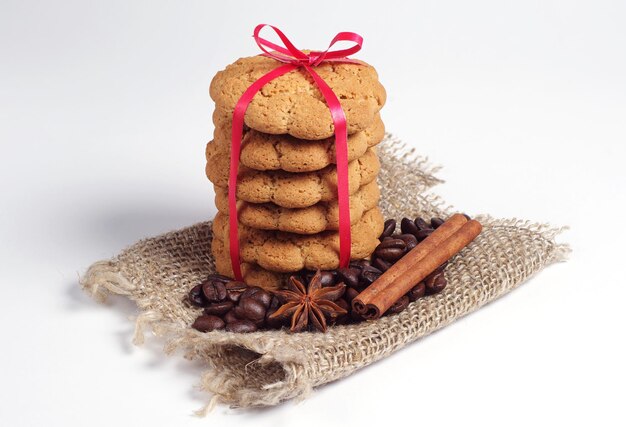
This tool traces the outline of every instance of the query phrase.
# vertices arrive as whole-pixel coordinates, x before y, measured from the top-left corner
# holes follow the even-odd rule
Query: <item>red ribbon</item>
[[[339,215],[340,267],[347,267],[350,261],[351,243],[348,172],[347,129],[345,114],[336,95],[324,80],[313,69],[324,62],[359,63],[346,57],[361,50],[363,40],[360,35],[350,32],[340,32],[335,36],[326,50],[321,52],[313,51],[307,54],[296,48],[278,28],[265,24],[260,24],[255,28],[253,36],[263,55],[272,58],[285,64],[267,73],[252,84],[242,95],[234,108],[232,126],[232,139],[228,197],[230,217],[229,222],[230,257],[234,274],[237,280],[242,280],[240,260],[236,190],[245,112],[256,93],[267,83],[293,70],[304,68],[311,76],[325,99],[330,111],[334,126],[337,172],[338,201]],[[277,34],[284,46],[279,46],[259,36],[263,27],[269,27]],[[334,44],[342,41],[355,43],[349,48],[331,51]]]

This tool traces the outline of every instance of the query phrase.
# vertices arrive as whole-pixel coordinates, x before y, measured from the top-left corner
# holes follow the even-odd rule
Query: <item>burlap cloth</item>
[[[140,313],[136,321],[135,344],[143,343],[143,330],[149,326],[156,335],[166,336],[166,352],[182,349],[187,357],[206,361],[207,369],[201,377],[201,388],[215,395],[205,410],[218,401],[240,407],[274,405],[287,399],[306,396],[316,386],[342,378],[369,364],[390,355],[407,344],[445,326],[508,292],[551,263],[564,260],[569,249],[567,245],[555,243],[555,237],[561,230],[516,219],[506,220],[477,216],[484,226],[482,234],[450,263],[445,273],[449,284],[442,293],[416,301],[400,314],[354,325],[332,327],[328,333],[290,333],[282,331],[266,331],[244,334],[221,332],[201,333],[189,328],[199,311],[182,303],[190,288],[215,270],[210,249],[211,222],[206,222],[138,242],[110,260],[94,263],[81,279],[81,286],[100,301],[109,293],[123,295],[137,303]],[[428,188],[441,181],[433,176],[435,170],[425,159],[406,151],[402,143],[388,136],[379,149],[382,166],[379,178],[383,196],[381,206],[386,218],[446,216],[452,211],[438,196],[424,193]]]

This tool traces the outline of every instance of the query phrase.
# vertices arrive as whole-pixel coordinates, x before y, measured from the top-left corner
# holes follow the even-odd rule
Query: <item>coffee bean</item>
[[[426,287],[424,282],[420,282],[411,289],[407,294],[407,297],[408,295],[410,301],[413,302],[420,298],[424,296],[426,292]]]
[[[266,311],[265,307],[262,303],[251,297],[246,298],[242,298],[240,301],[238,306],[233,309],[236,316],[241,319],[247,319],[252,321],[257,322],[264,319]]]
[[[419,230],[423,230],[431,228],[429,224],[424,220],[420,217],[417,217],[414,222],[416,226]]]
[[[361,260],[354,261],[350,263],[350,267],[352,268],[356,268],[360,270],[361,270],[370,266],[371,262],[365,259],[361,259]]]
[[[227,324],[225,329],[229,332],[242,333],[246,333],[253,332],[257,330],[257,326],[253,322],[249,320],[238,320]]]
[[[217,302],[226,299],[227,295],[226,287],[221,281],[213,280],[208,280],[203,283],[202,286],[203,293],[206,299],[210,302]]]
[[[353,287],[359,287],[359,280],[360,270],[356,268],[339,268],[337,271],[339,279],[348,286]]]
[[[218,274],[210,274],[205,281],[217,281],[225,284],[231,281],[232,281],[232,279],[228,277]]]
[[[389,219],[384,222],[384,226],[382,234],[379,236],[379,240],[385,237],[391,236],[394,232],[396,227],[396,220],[394,219]]]
[[[425,280],[426,290],[429,295],[438,293],[442,291],[447,285],[447,281],[443,273],[439,273],[430,276]]]
[[[443,273],[448,262],[447,260],[446,262],[437,268],[433,273]]]
[[[197,318],[192,325],[193,328],[201,332],[208,332],[224,328],[225,322],[219,317],[212,315],[202,315]]]
[[[331,271],[321,271],[320,274],[320,280],[321,284],[324,288],[326,286],[330,286],[334,285],[336,277],[336,273],[335,273]]]
[[[445,222],[442,218],[436,217],[431,219],[431,225],[433,229],[437,229],[439,227]]]
[[[303,283],[309,283],[315,274],[317,272],[310,270],[305,270],[300,273],[300,277],[296,277],[296,279]]]
[[[267,291],[261,288],[260,290],[248,296],[242,296],[244,299],[249,298],[251,298],[259,302],[266,308],[270,306],[272,298],[272,295]]]
[[[260,302],[265,308],[269,307],[271,300],[272,295],[264,289],[257,286],[252,286],[245,290],[240,297],[240,305],[242,300],[250,298],[254,299]]]
[[[227,313],[223,316],[223,319],[227,324],[239,320],[235,312],[235,309],[233,308]]]
[[[188,300],[191,305],[197,307],[202,307],[206,306],[208,302],[204,296],[202,292],[202,283],[193,287],[190,291],[188,295]]]
[[[354,298],[359,295],[359,292],[355,289],[351,287],[347,287],[345,293],[344,292],[344,297],[347,302],[351,303]]]
[[[401,221],[401,230],[403,234],[411,234],[415,235],[419,230],[419,229],[411,219],[407,218],[403,218]]]
[[[401,258],[405,253],[405,249],[395,248],[377,248],[375,252],[378,257],[386,261],[390,262],[395,261]]]
[[[377,257],[373,257],[372,265],[377,268],[381,271],[383,272],[390,268],[392,264],[391,263],[386,261],[381,258]]]
[[[234,307],[234,302],[227,300],[220,302],[210,303],[204,310],[205,314],[210,315],[222,316],[228,312]]]
[[[419,230],[416,234],[415,236],[419,242],[423,240],[431,234],[434,230],[429,228],[430,229]]]
[[[398,236],[397,237],[397,238],[403,240],[405,243],[407,252],[411,250],[416,246],[418,242],[416,237],[412,234],[402,234]]]
[[[272,298],[268,310],[275,310],[279,308],[281,304],[279,299],[276,295],[272,295]]]
[[[402,297],[397,301],[387,310],[386,314],[395,314],[399,313],[404,310],[408,306],[409,302],[409,296],[405,295]]]
[[[245,283],[237,281],[230,281],[225,284],[226,289],[227,293],[227,298],[234,303],[238,302],[241,295],[248,287]]]
[[[386,239],[384,240],[378,245],[376,249],[380,249],[395,248],[405,249],[406,247],[406,243],[401,239],[397,238],[394,238],[390,239]]]
[[[360,278],[360,282],[366,286],[368,286],[376,280],[382,275],[382,271],[372,266],[369,266],[366,270],[365,268],[361,271]]]
[[[360,322],[364,320],[364,318],[358,313],[354,310],[350,310],[349,315],[352,321],[356,322]]]
[[[271,308],[266,312],[265,319],[265,324],[267,328],[274,329],[278,329],[284,325],[286,323],[287,319],[284,317],[280,317],[270,318],[272,317],[270,316],[276,312],[278,308]]]

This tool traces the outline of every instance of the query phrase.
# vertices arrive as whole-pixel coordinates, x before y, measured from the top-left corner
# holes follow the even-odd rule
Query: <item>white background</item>
[[[626,7],[624,1],[413,1],[409,2],[329,1],[292,2],[258,1],[46,1],[4,0],[0,1],[0,343],[0,426],[54,425],[296,425],[394,425],[402,422],[425,425],[624,425],[625,368],[624,325],[625,296],[624,261],[626,126]],[[277,24],[301,48],[323,48],[338,30],[360,32],[366,39],[360,57],[375,65],[389,94],[383,114],[388,129],[445,168],[438,174],[448,182],[435,190],[461,210],[572,226],[559,240],[570,242],[574,250],[569,262],[552,266],[507,297],[347,379],[322,388],[302,404],[287,403],[273,409],[242,411],[220,406],[205,421],[191,416],[209,397],[195,389],[202,366],[160,355],[161,343],[151,340],[143,349],[131,346],[133,305],[116,299],[107,306],[95,304],[80,291],[76,279],[93,261],[110,257],[135,240],[211,218],[215,212],[211,188],[204,175],[203,147],[211,135],[209,82],[214,73],[238,57],[257,54],[251,35],[255,23]]]

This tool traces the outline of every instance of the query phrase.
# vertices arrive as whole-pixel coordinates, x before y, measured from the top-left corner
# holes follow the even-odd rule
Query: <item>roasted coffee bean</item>
[[[222,316],[229,312],[234,306],[234,302],[227,300],[220,302],[210,303],[204,310],[205,314],[209,315]]]
[[[391,267],[392,263],[386,261],[381,258],[377,257],[373,257],[372,264],[373,266],[377,268],[381,271],[384,272]]]
[[[202,307],[206,306],[208,302],[204,296],[202,290],[202,283],[193,287],[190,291],[188,295],[188,300],[191,305],[197,307]]]
[[[268,310],[275,310],[279,308],[281,304],[279,299],[277,296],[273,295],[271,300],[270,305],[268,308]]]
[[[241,295],[248,287],[245,283],[237,281],[230,281],[225,284],[226,289],[227,293],[227,298],[234,303],[238,302]]]
[[[431,226],[433,229],[437,229],[440,226],[445,222],[442,218],[436,217],[431,219]]]
[[[387,310],[386,314],[395,314],[399,313],[404,310],[408,306],[409,302],[409,296],[405,295],[402,297],[397,301]]]
[[[232,279],[228,277],[218,274],[210,274],[205,281],[216,281],[221,282],[225,284],[231,281],[232,281]]]
[[[223,316],[223,319],[227,324],[239,320],[235,312],[235,309],[233,308],[227,313]]]
[[[335,273],[331,271],[321,271],[320,274],[320,280],[321,284],[324,288],[326,286],[330,286],[334,285],[336,277],[336,273]]]
[[[197,318],[192,325],[193,328],[201,332],[208,332],[224,328],[225,323],[220,317],[213,315],[202,315]]]
[[[403,239],[395,238],[391,238],[393,239],[388,239],[384,240],[378,245],[376,249],[380,249],[395,248],[405,249],[406,248],[406,244]]]
[[[262,288],[256,286],[252,286],[245,290],[240,297],[240,302],[245,299],[251,298],[256,300],[260,302],[266,308],[270,306],[272,296],[270,293]]]
[[[359,269],[361,270],[370,266],[371,265],[370,261],[365,259],[361,259],[361,260],[354,261],[350,263],[350,267]]]
[[[260,302],[252,297],[242,298],[241,299],[238,306],[233,309],[236,316],[241,319],[247,319],[256,322],[260,321],[264,319],[266,313],[266,309],[264,305]]]
[[[356,323],[356,322],[360,322],[364,320],[364,318],[358,313],[354,310],[350,310],[349,315],[352,321]]]
[[[360,277],[360,282],[366,286],[368,286],[376,280],[382,275],[382,271],[372,266],[368,266],[368,268],[364,268],[361,272]]]
[[[408,218],[403,218],[401,221],[401,230],[403,234],[411,234],[415,235],[419,230],[420,229],[416,226],[414,221]]]
[[[408,295],[410,301],[413,302],[420,298],[424,296],[426,292],[426,287],[424,282],[420,282],[411,289],[407,294],[407,297]]]
[[[412,234],[402,234],[397,236],[397,238],[403,240],[405,243],[407,252],[411,250],[416,246],[418,242],[416,237]]]
[[[434,274],[430,276],[425,280],[426,290],[428,294],[435,294],[441,292],[445,288],[447,284],[447,279],[446,281],[445,276],[442,272],[437,274]]]
[[[416,226],[419,230],[423,230],[431,228],[429,224],[424,220],[420,217],[417,217],[414,222]]]
[[[375,252],[378,257],[386,261],[391,262],[395,261],[401,258],[405,253],[405,249],[391,247],[389,248],[377,248]]]
[[[270,306],[272,298],[272,295],[267,291],[263,289],[260,289],[260,290],[249,296],[244,297],[244,299],[247,298],[251,298],[259,302],[266,308]]]
[[[298,278],[297,279],[303,283],[309,283],[315,274],[315,271],[307,270],[300,272],[300,277]]]
[[[203,293],[208,302],[217,302],[226,299],[227,295],[226,287],[222,282],[215,280],[208,280],[203,283],[202,286]]]
[[[379,240],[384,239],[382,238],[390,236],[394,233],[396,226],[396,220],[394,219],[389,219],[384,222],[384,226],[382,234],[379,236]]]
[[[343,298],[349,303],[351,303],[354,298],[359,295],[359,292],[355,289],[351,287],[347,287]]]
[[[434,230],[429,228],[427,229],[421,230],[416,233],[415,237],[416,237],[418,241],[422,241],[423,240],[431,234]]]
[[[271,315],[275,313],[277,310],[277,308],[270,308],[266,313],[265,320],[265,324],[267,328],[272,329],[278,329],[284,325],[286,323],[287,319],[284,317],[279,317],[271,318]]]
[[[252,321],[248,320],[238,320],[227,324],[225,329],[229,332],[242,333],[247,333],[256,331],[258,328]]]
[[[360,270],[356,268],[339,268],[337,271],[338,277],[342,282],[348,286],[353,287],[359,287],[359,280]]]

